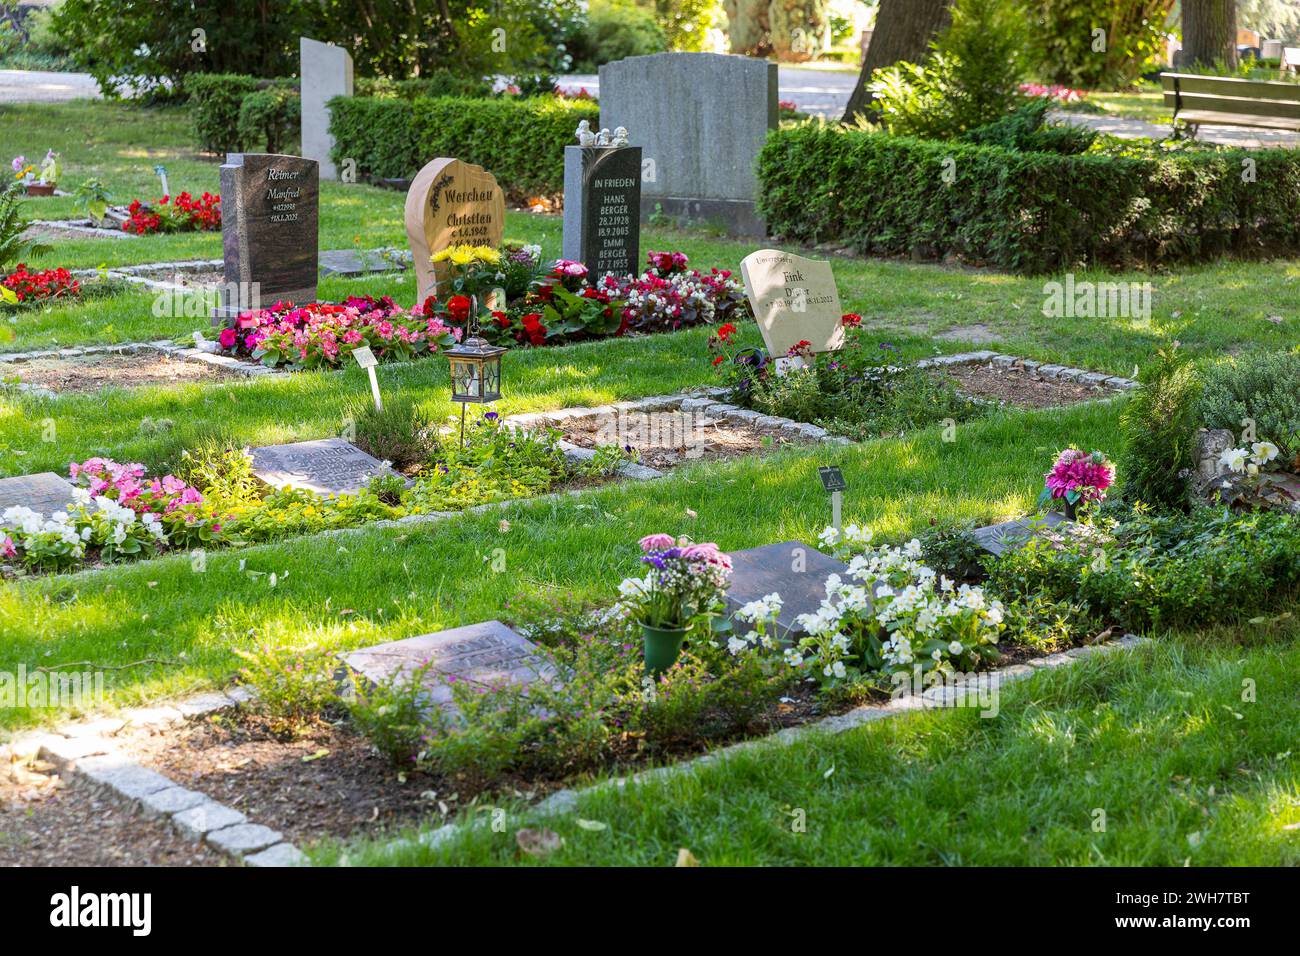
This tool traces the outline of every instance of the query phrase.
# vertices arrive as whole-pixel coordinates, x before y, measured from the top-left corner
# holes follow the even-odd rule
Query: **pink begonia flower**
[[[15,558],[17,553],[16,548],[11,539],[6,534],[0,542],[0,557],[7,558]]]
[[[673,547],[677,544],[675,540],[671,535],[660,533],[656,533],[640,538],[639,545],[644,552],[649,552],[655,550],[665,550]]]

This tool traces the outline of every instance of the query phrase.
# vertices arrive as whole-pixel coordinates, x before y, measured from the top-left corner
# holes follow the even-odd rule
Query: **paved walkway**
[[[0,70],[0,103],[35,102],[61,102],[77,99],[95,99],[102,98],[96,83],[90,74],[38,71]]]

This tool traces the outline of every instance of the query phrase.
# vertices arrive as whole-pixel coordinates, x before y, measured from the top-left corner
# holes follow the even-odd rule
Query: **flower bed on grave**
[[[846,339],[842,349],[813,355],[807,341],[796,344],[784,358],[791,361],[791,367],[781,370],[764,349],[736,347],[734,340],[736,329],[733,323],[723,323],[708,342],[712,365],[718,370],[732,403],[761,413],[815,424],[837,434],[858,440],[927,426],[948,419],[957,422],[969,420],[982,412],[978,404],[960,395],[952,384],[936,378],[915,364],[904,364],[893,344],[874,342],[855,313],[842,316]]]
[[[138,199],[132,200],[128,208],[128,218],[121,225],[122,231],[137,235],[194,231],[212,231],[221,229],[220,197],[204,191],[197,200],[186,191],[146,203]]]
[[[0,303],[7,302],[14,305],[39,302],[52,299],[80,297],[81,285],[65,268],[54,268],[34,272],[29,271],[25,263],[19,263],[14,271],[0,278]]]
[[[388,450],[409,456],[401,463],[410,480],[400,475],[378,476],[357,493],[324,497],[303,489],[266,490],[254,477],[250,455],[243,449],[214,448],[185,453],[181,474],[147,475],[145,466],[95,458],[70,466],[76,500],[65,510],[46,515],[20,505],[0,511],[0,572],[54,572],[192,550],[241,546],[280,538],[438,512],[459,511],[482,504],[540,495],[558,489],[603,481],[615,475],[624,458],[614,449],[603,449],[588,461],[575,462],[564,454],[554,433],[524,434],[501,428],[496,413],[489,412],[470,426],[463,448],[455,435],[421,435],[418,448],[391,446]],[[394,401],[387,406],[390,415],[402,407]],[[368,428],[359,412],[358,431]]]
[[[739,282],[726,270],[694,271],[681,253],[649,253],[647,269],[639,276],[607,275],[592,283],[583,264],[562,260],[544,269],[539,247],[509,246],[503,249],[464,246],[441,251],[433,258],[450,273],[445,297],[432,296],[408,311],[389,298],[351,297],[340,305],[277,303],[270,308],[241,314],[218,336],[223,350],[274,367],[313,368],[341,366],[354,349],[367,345],[382,361],[403,361],[430,355],[464,337],[473,302],[479,303],[480,335],[493,345],[528,348],[623,335],[671,331],[690,326],[738,319],[749,310]],[[498,288],[504,291],[505,303],[488,309],[489,294]]]

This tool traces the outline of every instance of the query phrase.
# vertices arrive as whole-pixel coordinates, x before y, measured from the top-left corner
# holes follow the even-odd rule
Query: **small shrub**
[[[1195,368],[1184,354],[1172,349],[1158,351],[1157,360],[1141,372],[1142,388],[1133,394],[1120,417],[1123,445],[1118,472],[1123,476],[1125,500],[1163,508],[1187,508],[1187,476],[1195,464],[1195,435],[1198,425],[1195,407],[1200,384]]]
[[[240,112],[244,98],[269,84],[278,82],[286,84],[294,81],[267,81],[255,77],[236,74],[197,74],[187,78],[186,87],[190,95],[188,107],[200,146],[205,150],[221,154],[228,152],[243,152],[252,144],[241,136],[239,126]]]
[[[331,651],[319,646],[294,647],[284,644],[265,642],[250,650],[235,648],[233,652],[246,663],[240,672],[243,683],[256,693],[255,708],[286,730],[291,730],[315,719],[338,702],[334,673],[338,663]]]
[[[348,402],[344,418],[354,424],[357,446],[382,461],[388,461],[397,470],[404,470],[426,462],[435,446],[434,435],[430,419],[415,399],[404,395],[388,397],[381,411],[376,409],[371,398],[358,398]]]
[[[262,486],[253,471],[252,458],[242,444],[225,435],[206,435],[193,442],[193,446],[182,451],[174,469],[176,476],[197,489],[204,497],[220,507],[228,507],[258,501]]]
[[[1254,432],[1257,438],[1270,440],[1277,445],[1285,459],[1293,460],[1300,455],[1300,352],[1279,352],[1259,352],[1229,359],[1211,367],[1204,373],[1204,387],[1195,406],[1195,414],[1200,423],[1209,428],[1223,428],[1241,435],[1249,420],[1254,422]]]
[[[287,151],[288,144],[297,138],[301,116],[301,103],[297,91],[284,88],[258,89],[244,96],[240,105],[237,123],[237,135],[242,142],[253,144],[263,144],[267,153],[282,153]]]
[[[427,673],[427,665],[377,684],[370,684],[358,678],[353,698],[347,702],[349,714],[358,731],[368,738],[383,755],[397,767],[410,767],[419,753],[429,725],[428,710],[432,705],[422,683]]]
[[[921,548],[921,561],[936,571],[956,580],[974,581],[983,577],[982,561],[987,552],[980,546],[973,533],[975,523],[971,521],[934,522],[917,535]]]
[[[979,145],[989,145],[1022,151],[1050,152],[1072,155],[1086,152],[1097,139],[1097,132],[1086,127],[1069,124],[1052,125],[1045,122],[1047,110],[1051,104],[1047,98],[1035,98],[997,120],[970,130],[961,137],[964,141]]]

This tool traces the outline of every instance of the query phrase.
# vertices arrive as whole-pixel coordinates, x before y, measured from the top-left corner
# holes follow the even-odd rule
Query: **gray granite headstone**
[[[995,555],[1000,555],[1024,545],[1034,534],[1043,529],[1052,529],[1071,524],[1064,516],[1056,512],[1048,512],[1043,515],[1009,521],[978,529],[973,532],[974,537],[981,547]]]
[[[301,140],[303,155],[318,162],[320,166],[320,178],[326,180],[338,180],[338,174],[330,155],[334,142],[329,130],[330,117],[326,104],[335,96],[353,96],[353,62],[347,51],[334,45],[300,37],[300,70]]]
[[[275,488],[289,487],[300,488],[323,494],[353,494],[364,488],[374,476],[393,473],[382,462],[343,439],[333,438],[255,448],[251,450],[254,473],[259,479]]]
[[[318,267],[319,169],[317,161],[284,154],[228,154],[226,163],[220,167],[224,277],[223,303],[213,320],[220,321],[247,309],[269,307],[279,300],[302,305],[316,300]]]
[[[639,244],[642,150],[638,147],[597,147],[567,146],[565,150],[565,199],[562,255],[565,259],[582,262],[587,266],[592,280],[609,272],[621,275],[640,272]]]
[[[551,676],[548,668],[539,657],[535,646],[500,622],[493,620],[356,650],[344,656],[346,666],[374,685],[408,676],[422,666],[429,665],[423,681],[432,703],[442,706],[452,704],[452,693],[447,684],[448,677],[480,686],[495,686],[505,682],[528,683]]]
[[[729,553],[733,565],[731,585],[726,595],[727,604],[733,612],[744,604],[775,592],[781,595],[783,606],[776,623],[785,636],[802,636],[803,630],[795,623],[798,615],[815,613],[826,596],[825,581],[830,574],[847,575],[848,565],[801,542],[788,541]]]
[[[52,472],[46,472],[29,475],[0,479],[0,513],[9,507],[22,506],[47,516],[57,511],[63,511],[73,500],[74,485],[68,480]]]
[[[643,149],[642,212],[649,217],[660,207],[663,214],[679,220],[720,224],[733,235],[764,236],[767,229],[756,208],[757,188],[755,161],[769,131],[778,126],[778,65],[750,57],[705,53],[662,53],[625,59],[600,66],[600,125],[611,130],[625,126],[631,143]]]

